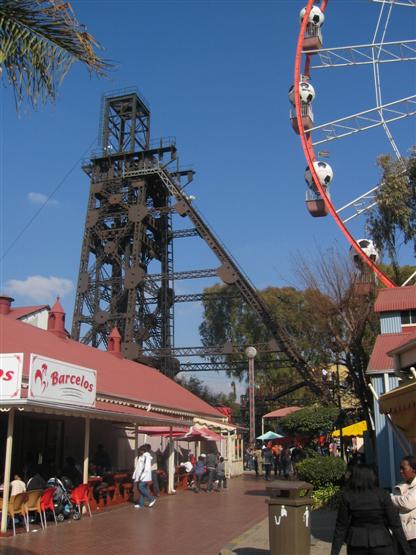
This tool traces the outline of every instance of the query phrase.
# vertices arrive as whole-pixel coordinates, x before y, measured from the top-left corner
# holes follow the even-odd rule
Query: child
[[[216,470],[216,475],[218,483],[218,491],[220,491],[221,487],[221,483],[223,484],[223,488],[226,489],[227,486],[225,472],[225,467],[224,458],[220,457]]]

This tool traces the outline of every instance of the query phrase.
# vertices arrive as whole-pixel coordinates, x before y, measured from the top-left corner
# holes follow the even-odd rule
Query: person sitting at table
[[[61,475],[69,479],[71,483],[74,488],[81,484],[83,481],[82,475],[76,466],[76,462],[74,458],[68,455],[65,460],[65,464],[62,470]]]
[[[42,490],[46,488],[46,482],[45,480],[40,473],[40,469],[39,467],[36,467],[29,469],[29,473],[30,477],[27,483],[27,491],[38,490]]]
[[[10,483],[10,497],[13,496],[26,492],[26,486],[19,474],[15,474],[13,479]]]
[[[111,471],[111,461],[110,457],[104,449],[103,444],[98,444],[97,449],[92,459],[93,464],[95,465],[97,474],[101,474],[107,471]]]
[[[188,479],[187,483],[188,487],[191,487],[194,479],[194,467],[191,461],[190,460],[185,462],[180,463],[179,467],[180,465],[179,473],[183,472],[187,474],[188,475]]]

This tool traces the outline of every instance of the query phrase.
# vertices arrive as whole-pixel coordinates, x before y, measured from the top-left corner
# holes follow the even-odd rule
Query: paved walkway
[[[175,496],[160,497],[153,508],[136,509],[131,505],[124,505],[96,514],[91,518],[84,515],[80,521],[69,520],[56,526],[52,521],[45,532],[40,530],[0,539],[0,555],[82,555],[92,553],[118,555],[216,555],[220,554],[263,555],[268,553],[267,507],[264,481],[248,474],[229,481],[229,489],[225,491],[195,494],[191,491],[178,492]],[[324,538],[318,550],[312,551],[313,555],[326,555],[329,544]],[[332,534],[331,524],[328,518],[324,518],[321,532],[317,534]]]

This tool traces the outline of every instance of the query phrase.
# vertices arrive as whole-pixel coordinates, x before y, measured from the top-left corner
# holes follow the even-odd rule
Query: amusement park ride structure
[[[232,362],[178,362],[185,357],[223,357],[243,350],[245,346],[222,345],[215,347],[174,347],[174,307],[176,303],[205,300],[207,293],[175,294],[175,280],[217,277],[234,289],[258,316],[271,335],[268,345],[252,345],[260,352],[273,352],[275,367],[293,367],[301,378],[300,387],[307,386],[325,402],[331,403],[332,396],[297,348],[282,322],[276,320],[252,283],[203,218],[184,189],[195,177],[192,169],[179,167],[176,143],[173,138],[150,142],[150,110],[146,100],[133,89],[103,96],[100,129],[101,147],[82,168],[91,179],[71,337],[88,344],[105,347],[111,330],[116,326],[122,337],[123,356],[156,367],[169,376],[185,371],[230,370]],[[397,156],[398,152],[388,126],[389,122],[416,114],[416,96],[409,97],[382,106],[378,72],[381,63],[416,60],[416,41],[385,42],[383,32],[381,39],[370,44],[328,49],[323,49],[321,28],[328,0],[322,0],[319,6],[310,0],[301,13],[301,25],[297,46],[293,86],[290,91],[292,128],[299,134],[308,166],[305,176],[308,184],[307,205],[313,216],[331,215],[355,251],[355,261],[364,274],[365,264],[386,287],[393,287],[393,282],[377,267],[378,255],[370,240],[355,240],[345,223],[373,206],[376,187],[337,210],[330,199],[328,187],[333,175],[329,164],[316,159],[314,146],[377,126],[383,127]],[[373,64],[377,103],[376,108],[315,126],[311,106],[315,93],[310,81],[311,69],[336,65]],[[219,260],[219,267],[178,272],[174,270],[173,242],[191,237],[200,237]],[[415,0],[400,1],[372,0],[376,3],[416,7]],[[191,222],[192,227],[176,228],[174,224],[178,220]],[[354,213],[343,220],[340,213],[348,207]],[[321,61],[312,66],[313,55]],[[302,74],[301,65],[303,57],[305,62]]]
[[[377,4],[381,4],[380,11],[372,43],[331,48],[323,48],[321,27],[325,19],[325,13],[329,0],[322,0],[318,6],[315,0],[308,0],[307,6],[301,10],[300,18],[301,23],[296,52],[294,75],[294,84],[289,91],[289,98],[294,108],[290,115],[293,129],[300,137],[303,150],[308,165],[305,176],[308,186],[306,201],[309,212],[315,217],[322,217],[330,214],[350,244],[354,260],[364,276],[376,276],[385,287],[392,287],[396,286],[382,271],[377,265],[380,258],[371,240],[365,239],[355,239],[345,224],[353,219],[365,213],[377,204],[376,197],[378,185],[337,209],[332,202],[329,190],[329,184],[333,177],[332,168],[325,162],[317,160],[314,147],[378,127],[382,127],[397,159],[401,160],[401,155],[390,129],[389,124],[416,114],[416,94],[383,105],[380,75],[380,65],[395,62],[416,61],[416,40],[405,40],[386,43],[385,38],[393,8],[397,6],[416,8],[416,0],[371,0]],[[311,70],[339,67],[353,67],[371,64],[374,80],[376,107],[318,125],[315,125],[311,104],[315,97],[315,91],[311,84]],[[403,285],[407,284],[416,277],[414,273]],[[342,213],[348,209],[351,213],[343,218]],[[313,57],[319,58],[319,62],[312,64]],[[301,69],[303,59],[305,64]]]

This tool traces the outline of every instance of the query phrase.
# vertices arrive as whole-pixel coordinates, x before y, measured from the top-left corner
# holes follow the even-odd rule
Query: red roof
[[[0,353],[24,352],[23,376],[28,376],[30,360],[30,353],[34,353],[73,364],[97,370],[97,392],[124,399],[128,399],[188,412],[194,414],[209,415],[217,418],[223,416],[218,410],[155,369],[123,358],[119,358],[111,354],[66,338],[64,339],[57,337],[52,333],[16,320],[7,316],[0,315]],[[105,403],[109,411],[112,405]],[[123,406],[123,412],[129,407]]]
[[[416,286],[404,286],[406,287],[385,288],[380,290],[377,297],[374,308],[375,312],[386,312],[416,309]]]
[[[267,414],[262,417],[265,418],[275,418],[284,417],[290,414],[298,411],[302,409],[302,407],[294,406],[290,406],[292,407],[286,407],[278,409]]]
[[[377,336],[367,369],[367,373],[373,373],[383,371],[394,371],[394,361],[387,353],[403,344],[404,344],[416,336],[416,330],[409,330],[409,332],[396,333],[390,334],[382,334]]]
[[[50,309],[49,305],[41,305],[37,306],[21,307],[11,308],[9,314],[6,316],[11,317],[16,319],[20,319],[22,318],[43,310],[48,310]]]

